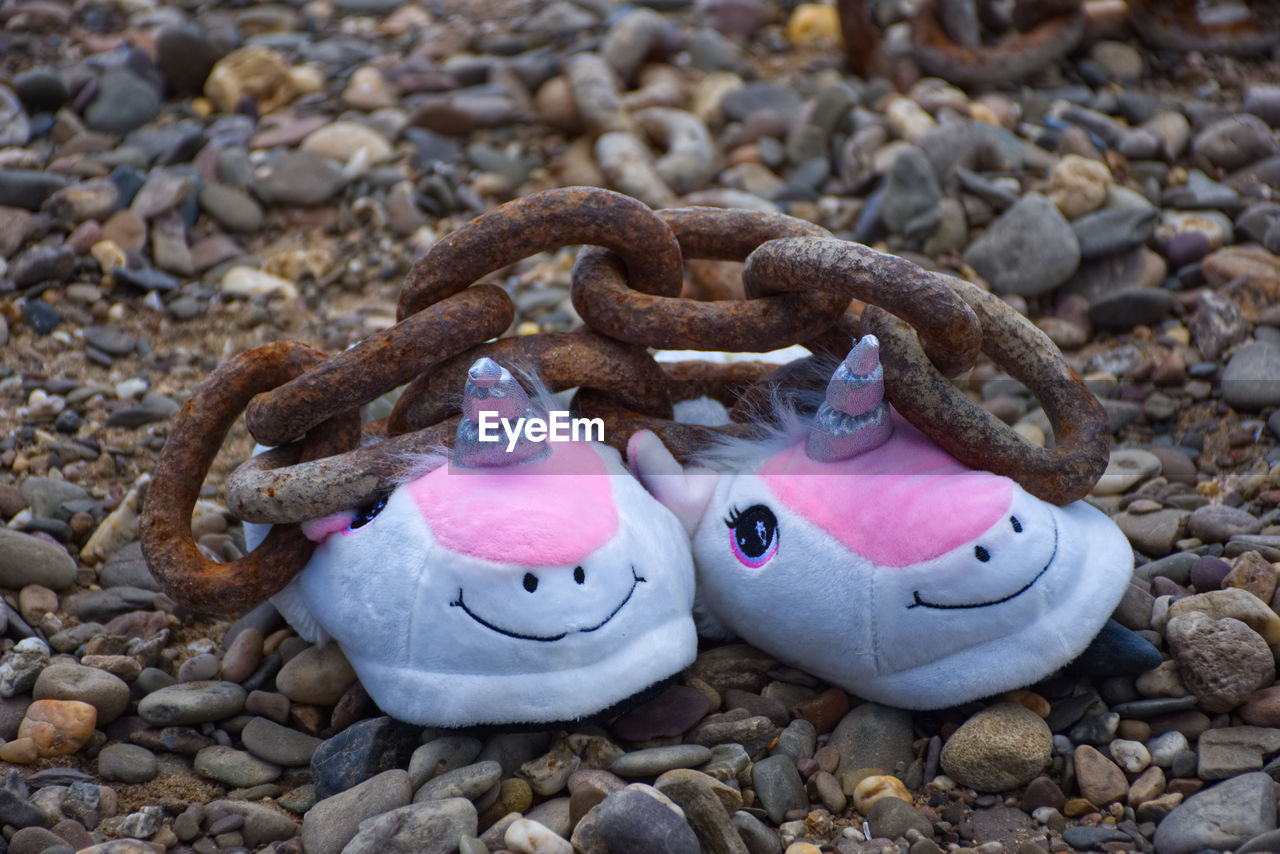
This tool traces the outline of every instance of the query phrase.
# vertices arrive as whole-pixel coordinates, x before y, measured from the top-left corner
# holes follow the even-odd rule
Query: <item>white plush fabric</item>
[[[1129,582],[1133,557],[1126,538],[1105,515],[1080,501],[1062,509],[1041,501],[1010,482],[987,493],[989,524],[972,537],[950,519],[937,517],[933,526],[920,508],[940,507],[939,490],[964,504],[975,475],[935,477],[902,513],[896,530],[879,521],[908,547],[944,538],[946,551],[917,548],[929,557],[915,559],[883,547],[883,536],[877,543],[883,564],[855,551],[830,532],[784,503],[758,472],[682,471],[654,436],[634,438],[629,453],[643,481],[691,530],[698,577],[699,627],[713,634],[732,633],[782,660],[866,698],[903,708],[926,709],[950,706],[1034,683],[1079,656],[1109,617]],[[807,480],[819,498],[851,491],[830,478],[853,477],[852,490],[864,492],[862,518],[883,517],[882,495],[905,490],[882,477],[844,473]],[[767,518],[756,507],[767,507],[776,521],[774,551],[740,560],[726,519]],[[901,441],[883,454],[920,451],[919,436],[900,424]],[[856,458],[842,465],[856,471]],[[768,529],[757,529],[763,543]]]
[[[697,636],[692,618],[693,570],[687,537],[674,516],[651,497],[624,468],[613,449],[591,445],[604,462],[608,477],[619,522],[613,538],[572,565],[523,567],[459,553],[443,546],[425,521],[410,483],[396,490],[376,518],[357,529],[328,536],[295,581],[272,601],[303,636],[321,643],[330,636],[339,643],[370,695],[386,713],[405,721],[443,727],[565,721],[594,715],[681,671],[696,655]],[[563,490],[560,501],[578,500],[573,490]],[[453,477],[486,477],[474,472]],[[572,538],[569,528],[557,534]]]

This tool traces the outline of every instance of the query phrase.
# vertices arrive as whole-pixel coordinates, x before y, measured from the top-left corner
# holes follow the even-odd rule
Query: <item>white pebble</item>
[[[540,823],[526,818],[521,818],[513,822],[508,828],[504,836],[504,844],[515,854],[573,854],[573,848],[570,843]]]
[[[139,397],[148,390],[149,386],[148,382],[141,378],[135,377],[121,382],[116,385],[115,390],[117,398],[123,401],[131,400]]]
[[[236,266],[227,271],[222,278],[220,286],[223,293],[230,296],[251,297],[280,295],[288,299],[296,299],[299,295],[297,287],[289,280],[246,266]]]
[[[1043,825],[1047,825],[1054,816],[1059,814],[1055,808],[1048,806],[1043,806],[1035,809],[1031,814],[1034,820]]]
[[[1141,742],[1123,739],[1114,739],[1109,746],[1109,751],[1112,759],[1124,770],[1131,775],[1139,773],[1145,769],[1151,762],[1152,758],[1148,750]]]
[[[1183,734],[1177,731],[1170,731],[1149,739],[1146,744],[1153,763],[1162,768],[1167,768],[1171,766],[1175,756],[1189,749],[1189,743]]]

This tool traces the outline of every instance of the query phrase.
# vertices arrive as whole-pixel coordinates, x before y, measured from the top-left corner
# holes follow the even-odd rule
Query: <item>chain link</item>
[[[202,611],[232,612],[281,590],[310,557],[311,546],[294,523],[371,503],[404,476],[414,456],[451,443],[458,418],[458,392],[473,361],[483,355],[537,376],[554,391],[577,387],[571,409],[604,420],[606,440],[621,450],[636,429],[653,429],[683,461],[720,435],[750,436],[747,413],[763,411],[770,383],[786,383],[797,367],[697,361],[659,365],[649,347],[750,352],[802,344],[816,354],[842,357],[863,327],[881,336],[887,393],[903,415],[963,463],[1004,473],[1045,499],[1064,504],[1085,494],[1106,464],[1106,414],[1046,337],[1002,301],[964,282],[926,271],[903,259],[835,238],[816,225],[778,214],[705,208],[653,211],[634,199],[594,187],[541,192],[499,207],[446,236],[413,265],[400,295],[397,324],[330,358],[300,344],[281,341],[229,359],[204,381],[179,413],[154,474],[146,509],[142,546],[152,570],[177,602]],[[190,535],[190,516],[202,483],[231,424],[244,410],[250,433],[262,444],[280,446],[241,465],[226,482],[228,507],[243,520],[276,524],[270,538],[242,560],[218,565],[200,555]],[[572,276],[572,301],[587,326],[576,331],[501,338],[514,319],[512,300],[498,286],[472,283],[533,253],[582,245]],[[1031,447],[945,380],[971,368],[981,350],[1042,399],[1058,439],[1053,451]],[[742,260],[746,299],[701,301],[683,297],[683,259]],[[672,421],[673,402],[710,395],[731,407],[729,425],[710,427]],[[408,382],[387,422],[359,429],[359,406]],[[849,310],[853,299],[870,304],[860,316]]]

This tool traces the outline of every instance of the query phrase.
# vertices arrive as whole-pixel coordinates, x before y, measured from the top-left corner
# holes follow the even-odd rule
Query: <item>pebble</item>
[[[1222,375],[1221,386],[1223,400],[1233,407],[1253,411],[1280,404],[1280,384],[1274,381],[1280,370],[1280,347],[1267,343],[1255,341],[1244,345],[1232,355]]]
[[[942,769],[960,784],[985,792],[1001,792],[1026,784],[1041,773],[1049,761],[1052,748],[1052,734],[1042,718],[1023,706],[1013,703],[1001,703],[983,710],[969,719],[946,741],[941,756]]]
[[[301,838],[304,850],[310,854],[339,854],[356,834],[361,822],[409,804],[412,796],[408,774],[403,769],[394,769],[378,774],[347,790],[318,801],[304,816],[301,828]]]
[[[684,685],[676,685],[669,688],[656,698],[623,714],[613,721],[611,729],[618,738],[630,741],[643,741],[658,737],[679,735],[705,716],[711,704],[703,693]]]
[[[42,670],[32,690],[32,696],[36,699],[83,701],[95,707],[97,721],[104,725],[112,722],[126,710],[130,700],[130,690],[127,683],[106,671],[73,663],[58,663],[52,664]]]
[[[892,839],[906,836],[912,829],[927,839],[933,835],[933,823],[914,808],[911,803],[897,798],[890,797],[877,800],[867,811],[866,820],[873,837]]]
[[[323,799],[352,787],[384,771],[406,765],[420,741],[418,729],[383,716],[357,722],[318,746],[312,758],[312,772],[318,798]]]
[[[1132,448],[1115,450],[1110,453],[1106,470],[1091,491],[1093,495],[1114,495],[1124,493],[1139,483],[1162,472],[1162,464],[1160,458],[1149,452]]]
[[[105,746],[98,756],[98,772],[104,780],[128,783],[143,783],[154,779],[158,773],[158,762],[156,757],[151,751],[136,745],[120,743]]]
[[[990,225],[985,233],[965,251],[965,261],[989,282],[996,292],[1035,296],[1046,294],[1066,281],[1075,273],[1080,261],[1079,243],[1069,223],[1047,197],[1036,192],[1024,196]]]
[[[236,266],[227,270],[220,281],[220,290],[227,296],[244,298],[267,297],[278,296],[287,300],[297,299],[299,295],[298,287],[292,282],[281,277],[245,266]]]
[[[684,818],[680,809],[657,790],[643,784],[633,783],[625,788],[612,793],[589,811],[576,825],[570,841],[576,851],[607,851],[611,854],[642,854],[653,851],[663,851],[672,854],[700,854],[701,848],[697,835]]]
[[[1186,527],[1190,512],[1181,510],[1167,509],[1154,512],[1138,514],[1123,512],[1113,517],[1113,521],[1119,526],[1135,549],[1153,557],[1161,557],[1172,553],[1177,542],[1185,537]]]
[[[257,232],[262,226],[264,219],[264,212],[257,202],[246,193],[237,188],[215,182],[203,184],[198,197],[200,207],[222,226],[231,231],[250,233]]]
[[[231,787],[246,788],[272,782],[280,777],[282,769],[278,766],[257,758],[246,752],[219,745],[213,745],[200,750],[196,755],[194,761],[195,770],[208,777]]]
[[[268,762],[287,767],[308,765],[321,740],[262,717],[253,717],[239,734],[245,748],[255,756]]]
[[[1173,809],[1158,825],[1154,839],[1156,850],[1164,854],[1192,854],[1204,850],[1233,850],[1247,840],[1276,828],[1277,817],[1273,781],[1267,774],[1256,772],[1241,775],[1194,794]]]
[[[161,94],[155,86],[125,68],[116,68],[108,71],[100,78],[96,96],[85,111],[85,121],[93,129],[115,134],[123,134],[136,129],[150,121],[158,115],[162,106]]]
[[[1111,175],[1105,164],[1095,160],[1068,153],[1055,165],[1050,175],[1048,197],[1067,220],[1073,220],[1099,209],[1107,200],[1112,181]]]
[[[808,798],[794,762],[789,756],[773,755],[756,762],[752,767],[751,778],[762,807],[775,824],[780,824],[789,810],[806,808],[808,804]]]
[[[140,700],[138,704],[138,715],[149,723],[159,726],[186,725],[216,722],[236,715],[243,709],[246,693],[238,684],[222,681],[203,681],[177,684],[154,691]]]
[[[838,774],[865,768],[874,768],[889,772],[905,771],[916,757],[913,748],[914,734],[911,713],[874,703],[864,703],[851,710],[840,722],[832,733],[828,743],[839,751],[841,759]]]
[[[278,205],[313,206],[328,202],[348,181],[341,164],[324,156],[308,151],[290,151],[279,156],[268,164],[258,168],[254,175],[254,186],[258,195],[269,204]]]
[[[913,146],[906,146],[900,150],[886,177],[884,196],[880,208],[880,216],[886,227],[905,238],[909,246],[919,247],[939,228],[943,213],[939,206],[941,194],[931,163],[922,150]]]
[[[357,677],[336,643],[321,647],[308,647],[285,663],[276,678],[276,689],[296,703],[306,703],[318,705],[334,705],[355,681]]]
[[[1254,115],[1243,114],[1225,118],[1210,125],[1196,135],[1192,143],[1192,152],[1213,166],[1227,170],[1239,169],[1280,152],[1280,142],[1277,142],[1266,123]]]
[[[486,760],[449,771],[432,778],[422,785],[414,794],[414,803],[453,798],[466,798],[470,800],[476,800],[492,789],[500,782],[502,774],[501,764],[493,760]]]
[[[301,147],[304,151],[344,163],[359,155],[370,165],[382,164],[392,157],[392,147],[382,135],[366,126],[352,121],[337,121],[316,130],[303,140]]]
[[[382,852],[398,850],[420,852],[424,854],[449,854],[457,849],[457,839],[462,836],[475,836],[479,827],[475,805],[460,797],[412,804],[398,808],[361,822],[356,836],[341,850],[347,854],[378,854]]]
[[[29,738],[33,741],[38,755],[43,758],[62,756],[78,752],[90,742],[97,720],[97,711],[92,705],[74,700],[41,699],[31,703],[17,731],[17,739]]]
[[[1165,632],[1183,682],[1206,710],[1214,712],[1228,711],[1243,703],[1254,691],[1275,682],[1275,664],[1266,641],[1244,623],[1231,618],[1215,620],[1199,611],[1170,618]]]
[[[710,850],[718,852],[737,852],[742,850],[742,842],[729,817],[742,806],[743,799],[739,791],[700,772],[681,769],[664,773],[654,784],[656,788],[682,808],[689,823]]]
[[[1088,745],[1077,746],[1072,755],[1075,766],[1077,781],[1082,795],[1096,807],[1103,807],[1115,801],[1124,801],[1127,795],[1129,786],[1124,774],[1111,760],[1093,747]]]
[[[700,766],[710,761],[712,757],[712,751],[708,748],[700,745],[684,744],[645,749],[624,754],[613,761],[610,767],[612,772],[624,778],[651,778],[675,768],[692,768]]]

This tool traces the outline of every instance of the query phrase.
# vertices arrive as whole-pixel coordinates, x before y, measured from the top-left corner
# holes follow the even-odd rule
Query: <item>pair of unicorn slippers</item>
[[[505,368],[483,358],[472,367],[464,394],[464,415],[451,456],[431,459],[380,503],[304,524],[318,546],[308,566],[272,601],[308,641],[339,643],[371,697],[394,718],[425,725],[547,724],[601,716],[671,678],[694,660],[699,636],[739,639],[863,698],[907,709],[943,708],[1033,683],[1077,657],[1105,624],[1129,581],[1133,557],[1125,537],[1105,515],[1080,501],[1061,508],[1039,500],[1007,478],[968,468],[948,455],[887,406],[875,337],[865,335],[836,370],[815,413],[797,408],[774,414],[764,438],[717,447],[695,466],[682,467],[652,432],[632,436],[626,458],[599,442],[493,441],[492,418],[546,415]],[[251,545],[266,529],[251,525]]]

